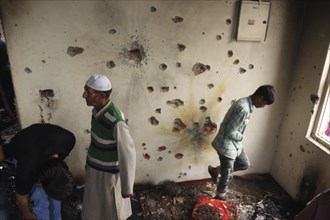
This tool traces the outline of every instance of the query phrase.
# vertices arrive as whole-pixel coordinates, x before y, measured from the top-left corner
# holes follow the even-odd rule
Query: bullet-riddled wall
[[[216,134],[211,131],[218,127],[223,117],[233,100],[252,94],[259,85],[266,84],[274,84],[276,91],[276,103],[261,109],[255,109],[244,137],[245,149],[250,158],[252,166],[247,172],[254,173],[265,173],[270,171],[271,163],[275,149],[292,72],[292,67],[299,37],[301,4],[293,1],[272,1],[266,41],[256,42],[235,40],[238,19],[239,1],[188,1],[1,1],[1,12],[4,32],[11,64],[14,85],[17,98],[18,112],[22,127],[41,121],[60,125],[74,132],[77,139],[76,147],[67,160],[76,177],[83,176],[86,152],[90,139],[90,128],[91,108],[87,107],[82,96],[85,81],[93,73],[103,73],[111,79],[113,90],[111,98],[125,113],[137,149],[137,183],[149,182],[156,183],[166,179],[181,181],[208,178],[207,164],[218,165],[218,156],[209,144]]]

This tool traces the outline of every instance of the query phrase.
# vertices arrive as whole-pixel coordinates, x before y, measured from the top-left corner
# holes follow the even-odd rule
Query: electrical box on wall
[[[270,0],[266,1],[265,0],[261,1],[261,0],[257,1],[249,0],[242,0],[240,9],[238,27],[237,36],[237,40],[254,41],[261,41],[266,39],[266,36],[269,16],[270,8]]]

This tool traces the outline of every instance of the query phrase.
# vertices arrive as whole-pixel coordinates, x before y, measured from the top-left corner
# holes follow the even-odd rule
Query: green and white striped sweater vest
[[[95,169],[100,170],[106,172],[115,173],[119,172],[118,164],[118,159],[117,142],[113,136],[113,132],[116,124],[120,121],[126,121],[123,114],[118,107],[111,103],[110,104],[102,113],[102,114],[97,116],[97,118],[93,115],[92,119],[91,134],[91,141],[88,152],[87,160],[87,164]]]

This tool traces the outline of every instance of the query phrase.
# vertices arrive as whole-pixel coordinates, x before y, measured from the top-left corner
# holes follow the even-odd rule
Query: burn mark
[[[159,148],[158,146],[158,151],[160,151],[161,152],[166,150],[168,148],[165,146],[160,146]]]
[[[205,105],[205,99],[201,99],[199,102],[199,104],[203,105],[204,103]]]
[[[179,16],[174,16],[176,17],[172,18],[173,22],[176,23],[180,23],[184,21],[184,19],[183,18]]]
[[[72,57],[79,54],[83,53],[84,49],[80,47],[77,47],[69,46],[67,50],[67,54],[68,54]]]
[[[313,103],[313,104],[317,104],[319,100],[319,97],[317,95],[313,94],[312,95],[311,93],[310,98]]]
[[[210,83],[212,84],[208,84],[207,86],[210,90],[211,89],[214,87],[214,84]]]
[[[146,153],[142,155],[144,156],[143,157],[147,160],[149,160],[151,156],[147,153]]]
[[[153,116],[151,116],[148,120],[151,124],[155,126],[159,124],[159,121]]]
[[[228,50],[227,54],[229,56],[227,57],[232,57],[233,55],[233,51],[232,50]]]
[[[27,73],[32,73],[32,70],[29,68],[27,67],[23,70]]]
[[[155,111],[156,113],[161,114],[161,108],[157,108]]]
[[[239,63],[239,60],[237,59],[232,63],[236,65]]]
[[[206,70],[210,70],[210,66],[209,65],[205,65],[201,63],[197,63],[192,67],[192,71],[193,71],[195,75],[198,75],[206,71]]]
[[[175,156],[176,159],[182,159],[183,158],[183,154],[181,153],[176,153]]]
[[[167,69],[167,65],[163,63],[159,65],[160,70],[165,71]]]
[[[226,24],[229,25],[230,25],[232,21],[231,20],[229,17],[227,20],[226,18]]]
[[[221,40],[222,38],[222,36],[220,35],[216,35],[216,40]]]
[[[181,63],[179,62],[177,62],[176,65],[176,67],[180,68],[181,67]]]
[[[253,64],[249,64],[249,67],[247,68],[252,69],[254,68],[254,65]]]
[[[155,13],[157,9],[155,8],[157,7],[152,6],[150,8],[150,12],[154,13],[154,11]]]
[[[154,89],[152,86],[148,86],[147,88],[150,94],[151,93],[155,90]]]
[[[179,133],[183,130],[187,128],[187,127],[180,118],[176,118],[173,123],[173,125],[172,132],[177,133]]]
[[[114,62],[115,61],[110,60],[112,61],[107,62],[106,64],[107,68],[109,68],[110,69],[115,67],[116,66]]]
[[[181,100],[179,99],[175,99],[173,100],[168,100],[166,103],[166,104],[171,106],[175,108],[180,107],[178,106],[183,106],[184,104],[185,103]]]
[[[163,86],[160,88],[161,92],[168,92],[169,91],[169,87],[167,86]]]
[[[207,107],[203,106],[201,106],[200,109],[202,112],[206,112],[207,111]]]
[[[109,34],[113,34],[111,35],[116,34],[117,31],[115,29],[111,29],[110,31],[109,29]]]
[[[177,44],[177,46],[178,50],[182,52],[183,51],[185,50],[186,46],[182,44]]]
[[[247,70],[241,67],[239,69],[239,73],[242,74],[244,74],[246,71]]]

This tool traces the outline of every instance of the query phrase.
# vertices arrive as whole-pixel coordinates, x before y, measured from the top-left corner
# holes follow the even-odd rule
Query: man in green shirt
[[[232,178],[233,172],[246,169],[251,165],[245,153],[242,145],[243,135],[251,114],[255,108],[261,108],[267,105],[273,104],[275,97],[275,91],[273,86],[269,85],[262,85],[252,95],[235,101],[229,109],[222,122],[218,133],[212,143],[212,145],[217,152],[219,156],[221,166],[215,167],[209,166],[208,171],[211,176],[213,183],[218,184],[215,199],[224,199],[229,184]],[[219,182],[218,180],[219,172],[221,176]]]

